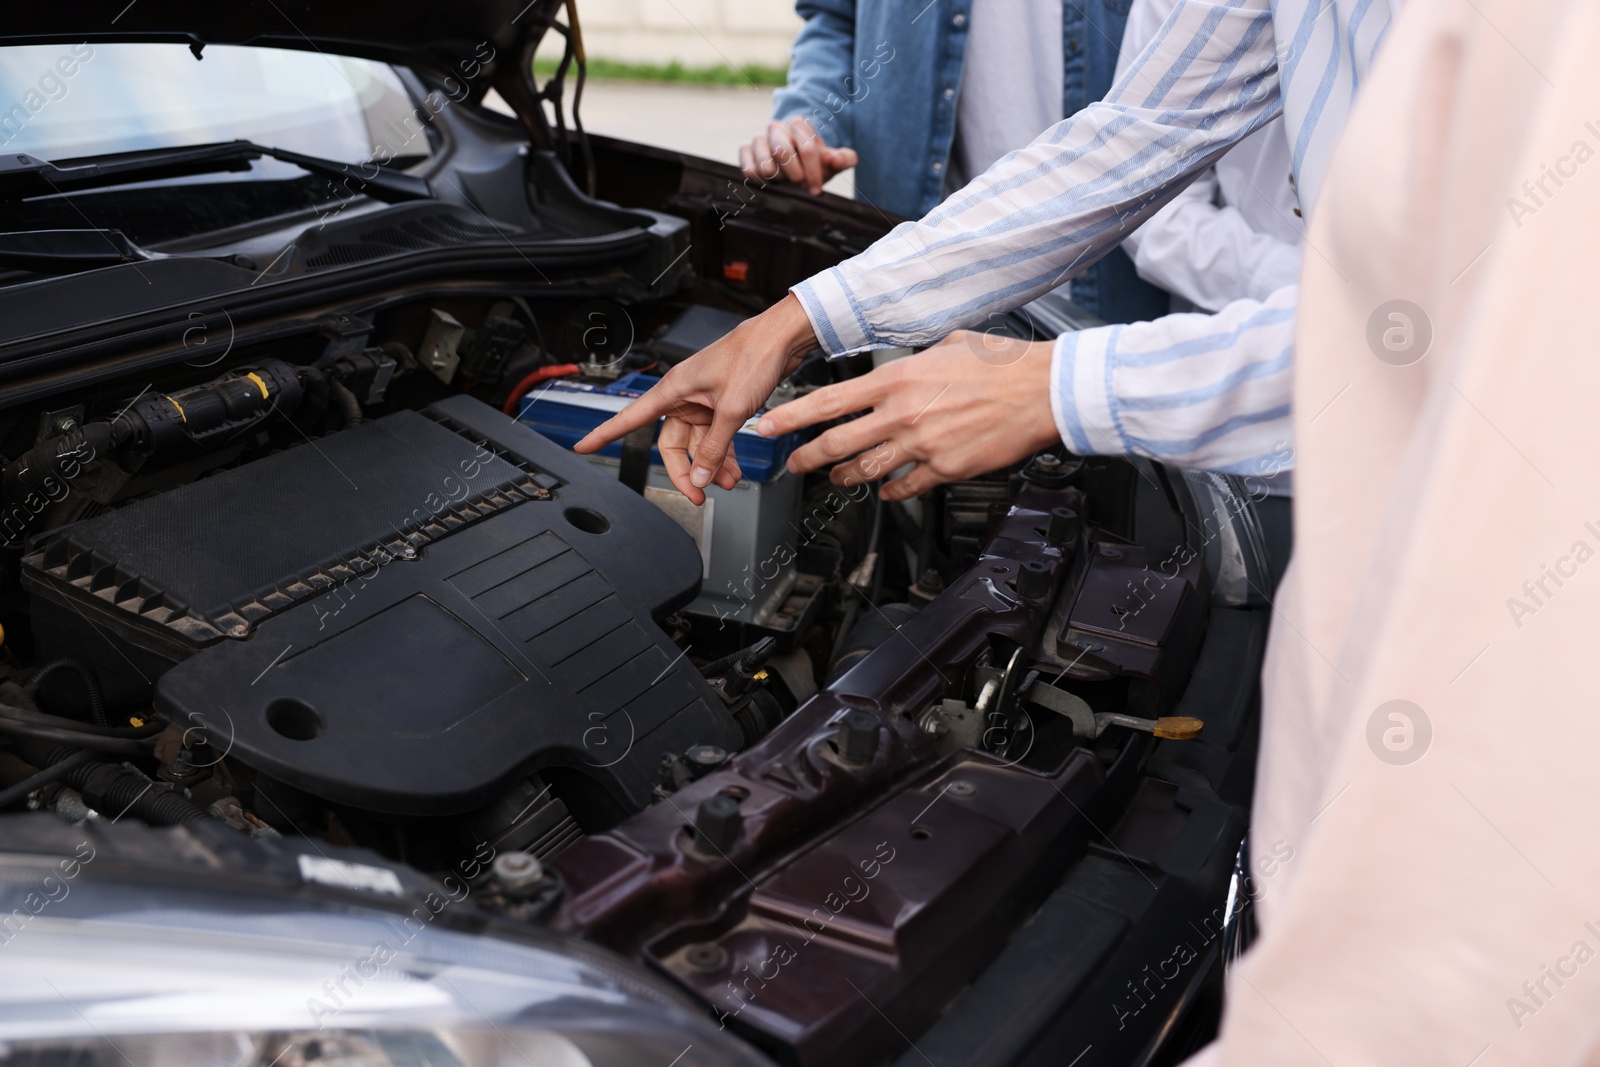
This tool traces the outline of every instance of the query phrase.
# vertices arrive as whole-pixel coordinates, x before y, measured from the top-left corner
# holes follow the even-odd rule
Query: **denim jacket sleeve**
[[[1283,111],[1270,0],[1185,0],[1107,98],[1048,130],[1030,145],[1004,158],[919,221],[903,223],[862,253],[793,287],[825,351],[834,356],[882,347],[923,345],[1047,292],[1094,262],[1230,148]]]
[[[797,0],[796,11],[805,22],[791,49],[791,62],[786,85],[775,91],[773,118],[783,120],[797,116],[806,116],[831,147],[855,147],[849,117],[851,109],[839,103],[851,98],[849,82],[855,63],[856,0]]]

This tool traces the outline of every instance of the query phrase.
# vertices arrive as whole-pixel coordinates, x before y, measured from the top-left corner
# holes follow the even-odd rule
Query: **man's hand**
[[[767,400],[780,382],[797,368],[806,353],[817,346],[813,330],[797,298],[791,294],[766,312],[741,324],[726,336],[669,370],[659,383],[617,415],[595,429],[574,447],[580,453],[591,453],[641,427],[664,419],[657,445],[668,475],[676,488],[697,505],[705,501],[704,487],[712,483],[731,490],[742,475],[733,450],[733,436]]]
[[[805,117],[797,117],[784,121],[772,120],[764,132],[739,149],[740,165],[747,179],[767,182],[783,179],[805,187],[811,195],[819,195],[825,182],[838,173],[857,165],[857,155],[853,149],[829,147]]]
[[[790,456],[787,469],[801,474],[833,463],[831,482],[853,486],[913,463],[915,467],[879,490],[884,500],[906,500],[938,485],[1002,468],[1060,440],[1049,401],[1052,342],[1027,342],[962,330],[921,354],[901,358],[858,378],[824,387],[769,412],[759,423],[757,432],[772,436],[870,409],[867,415],[831,428]]]

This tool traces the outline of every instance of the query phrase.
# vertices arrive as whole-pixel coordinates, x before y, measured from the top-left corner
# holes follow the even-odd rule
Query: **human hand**
[[[911,463],[912,470],[881,487],[879,496],[888,501],[914,498],[937,485],[1003,468],[1060,441],[1049,400],[1052,341],[1028,342],[961,330],[924,352],[893,361],[861,377],[821,388],[765,414],[756,430],[770,437],[870,409],[870,413],[830,429],[790,455],[787,468],[798,475],[833,463],[830,480],[838,485],[855,485]]]
[[[795,370],[807,352],[817,346],[813,330],[797,298],[791,294],[771,309],[741,324],[723,338],[670,369],[654,387],[577,443],[576,452],[591,453],[639,428],[664,418],[657,445],[670,480],[697,506],[705,501],[704,487],[713,483],[731,490],[742,476],[733,448],[733,436],[768,399],[781,380]]]
[[[838,173],[857,165],[857,155],[853,149],[830,147],[806,118],[795,117],[785,121],[772,120],[765,131],[739,149],[740,165],[747,179],[765,182],[783,179],[805,187],[811,195],[819,195],[825,182]]]

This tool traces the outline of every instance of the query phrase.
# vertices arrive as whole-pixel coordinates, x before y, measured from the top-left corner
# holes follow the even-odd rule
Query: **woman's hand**
[[[641,427],[664,419],[657,446],[672,483],[697,506],[705,501],[704,487],[713,483],[731,490],[742,475],[733,450],[733,435],[765,404],[778,384],[797,368],[806,353],[817,346],[813,330],[797,298],[791,294],[766,312],[747,321],[716,342],[670,369],[661,381],[617,415],[595,429],[574,447],[578,453],[591,453]]]
[[[882,486],[880,494],[884,500],[903,500],[920,495],[936,485],[1001,469],[1060,441],[1049,398],[1053,341],[1028,342],[962,330],[922,353],[898,359],[859,378],[824,387],[771,411],[759,421],[757,431],[770,437],[859,412],[867,414],[829,429],[790,456],[787,469],[802,474],[834,463],[829,477],[837,485],[855,485],[914,463],[908,472]]]

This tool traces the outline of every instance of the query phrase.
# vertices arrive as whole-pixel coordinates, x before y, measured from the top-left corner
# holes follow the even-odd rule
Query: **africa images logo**
[[[1366,337],[1369,348],[1378,359],[1393,366],[1408,366],[1421,360],[1431,348],[1433,333],[1432,322],[1420,306],[1409,300],[1398,299],[1389,301],[1374,309],[1367,322]]]
[[[1369,748],[1382,761],[1397,766],[1408,765],[1421,759],[1431,744],[1432,734],[1431,722],[1425,712],[1413,702],[1401,699],[1386,701],[1374,710],[1368,720],[1366,732]]]

